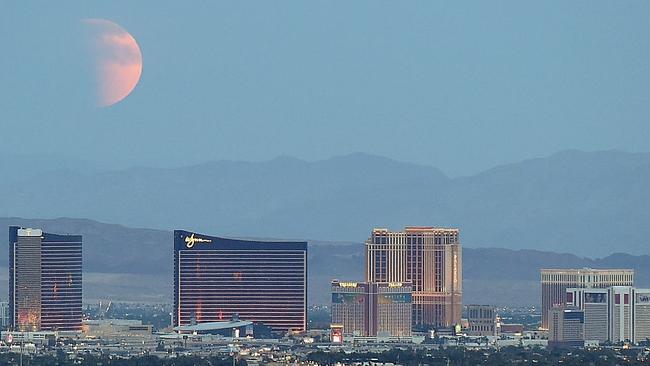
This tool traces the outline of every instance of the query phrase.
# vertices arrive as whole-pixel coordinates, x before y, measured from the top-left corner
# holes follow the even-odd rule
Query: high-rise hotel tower
[[[20,331],[38,331],[42,330],[61,331],[80,331],[82,324],[82,237],[78,235],[60,235],[45,233],[39,229],[29,229],[12,226],[9,231],[9,315],[11,328]]]
[[[542,328],[549,329],[549,312],[554,306],[563,305],[567,302],[567,288],[605,288],[613,286],[633,286],[634,282],[634,270],[630,269],[600,269],[583,268],[579,269],[541,269],[542,309]]]
[[[401,232],[393,232],[386,229],[374,229],[370,237],[366,242],[366,282],[407,282],[412,284],[412,308],[414,325],[420,325],[440,327],[450,327],[460,323],[462,306],[462,255],[458,229],[426,227],[407,227]]]
[[[306,330],[307,284],[307,242],[290,242],[260,241],[220,238],[179,230],[174,233],[174,310],[173,314],[174,326],[182,326],[208,322],[227,321],[236,313],[243,320],[263,323],[276,331]]]

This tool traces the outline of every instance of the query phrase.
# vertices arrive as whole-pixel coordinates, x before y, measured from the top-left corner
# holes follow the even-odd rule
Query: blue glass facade
[[[306,329],[307,283],[307,242],[259,241],[219,238],[179,230],[175,230],[174,238],[174,326],[197,323],[229,320],[236,313],[243,320],[264,323],[276,331],[301,330]]]
[[[9,300],[10,322],[14,329],[26,331],[47,330],[74,331],[82,330],[82,237],[78,235],[60,235],[45,233],[38,229],[25,229],[17,227],[10,227],[9,234]]]

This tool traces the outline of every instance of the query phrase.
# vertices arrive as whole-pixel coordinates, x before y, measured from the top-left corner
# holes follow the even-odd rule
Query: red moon
[[[121,101],[129,95],[139,82],[142,71],[142,54],[134,37],[118,24],[104,19],[85,19],[81,21],[85,26],[86,34],[90,43],[91,54],[94,61],[94,73],[96,94],[95,103],[97,107],[107,107]]]

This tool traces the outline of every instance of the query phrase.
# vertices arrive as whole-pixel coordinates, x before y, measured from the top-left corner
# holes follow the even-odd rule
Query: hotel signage
[[[355,288],[359,285],[355,282],[340,282],[339,285],[341,287],[350,287]]]
[[[637,303],[650,303],[650,294],[646,293],[637,293]]]
[[[584,302],[587,303],[605,303],[607,302],[606,295],[605,293],[593,293],[585,292],[584,295]]]
[[[184,240],[187,248],[191,248],[197,243],[211,243],[212,241],[213,240],[195,237],[195,234],[191,234],[190,236],[186,236]]]

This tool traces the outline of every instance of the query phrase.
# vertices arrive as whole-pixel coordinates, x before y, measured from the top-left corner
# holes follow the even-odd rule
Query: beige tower
[[[542,309],[542,328],[549,329],[549,311],[552,307],[566,304],[566,298],[567,288],[605,288],[613,286],[633,286],[634,282],[634,271],[631,269],[599,269],[584,268],[580,269],[541,269]]]
[[[393,232],[386,229],[374,229],[366,244],[366,282],[410,282],[412,286],[412,298],[413,324],[418,325],[428,325],[438,327],[449,327],[460,323],[462,303],[462,256],[458,229],[452,229],[428,227],[406,227],[403,232]]]

